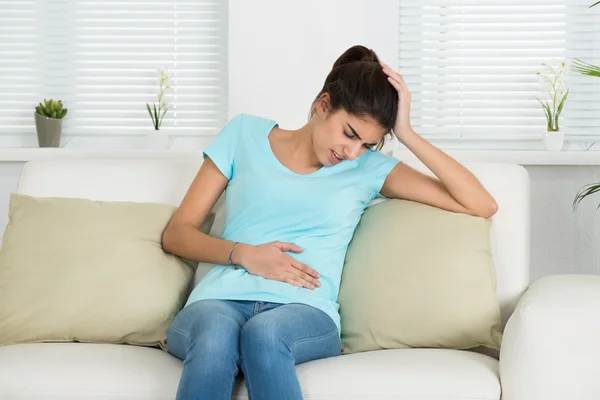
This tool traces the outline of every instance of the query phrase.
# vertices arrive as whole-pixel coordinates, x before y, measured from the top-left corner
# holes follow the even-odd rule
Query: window
[[[567,62],[567,68],[575,57],[596,65],[600,64],[600,7],[590,8],[593,0],[435,0],[424,2],[417,0],[401,0],[400,5],[400,31],[399,60],[400,68],[413,95],[412,121],[416,131],[431,139],[452,140],[496,140],[505,141],[540,140],[546,123],[542,108],[535,98],[543,95],[543,89],[536,71],[540,71],[542,61],[558,65],[563,60]],[[581,75],[569,70],[567,75],[569,95],[562,114],[561,129],[567,136],[567,140],[589,140],[594,137],[600,138],[600,78]]]
[[[175,136],[214,135],[227,119],[227,2],[216,0],[139,0],[135,1],[91,0],[0,0],[0,134],[5,135],[35,135],[34,108],[43,98],[61,99],[69,111],[63,130],[63,136],[140,136],[152,131],[152,123],[144,103],[155,101],[159,88],[159,69],[169,70],[172,89],[166,98],[170,108],[163,121],[162,129]]]

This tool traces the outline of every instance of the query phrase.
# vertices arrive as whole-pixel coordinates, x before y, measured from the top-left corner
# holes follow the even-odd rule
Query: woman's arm
[[[410,106],[411,96],[401,75],[382,62],[383,71],[388,75],[388,80],[398,93],[398,107],[396,123],[393,129],[396,136],[420,161],[436,175],[438,179],[430,177],[402,163],[397,165],[388,176],[381,191],[384,196],[392,198],[399,198],[416,201],[452,211],[470,214],[487,218],[495,214],[498,207],[494,199],[483,187],[474,175],[452,158],[426,141],[413,130],[410,123]]]
[[[187,259],[218,264],[227,265],[230,252],[233,242],[216,238],[201,232],[199,227],[216,203],[228,184],[228,180],[218,169],[211,159],[207,158],[203,163],[199,171],[187,192],[179,207],[164,230],[162,238],[162,246],[165,251]]]
[[[498,207],[494,199],[483,187],[474,175],[452,158],[429,143],[414,132],[409,135],[405,135],[402,141],[405,146],[423,162],[439,179],[424,174],[403,163],[397,164],[388,176],[380,193],[389,198],[396,198],[410,200],[430,205],[450,211],[463,213],[488,218],[495,214]]]
[[[228,265],[230,252],[232,264],[241,266],[250,273],[270,279],[288,283],[295,286],[314,289],[320,285],[318,272],[284,252],[299,253],[303,250],[291,243],[277,241],[254,246],[240,242],[233,248],[234,242],[213,237],[200,231],[199,227],[216,203],[228,184],[228,180],[209,157],[207,157],[187,192],[181,204],[167,225],[162,236],[162,246],[164,251],[192,260],[222,265]]]

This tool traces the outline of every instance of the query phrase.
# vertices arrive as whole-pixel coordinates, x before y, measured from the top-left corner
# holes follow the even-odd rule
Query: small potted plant
[[[56,101],[51,98],[50,100],[45,99],[36,106],[34,114],[39,147],[60,147],[63,119],[67,115],[68,109],[63,107],[62,100]]]
[[[544,143],[547,150],[556,151],[561,150],[564,142],[564,132],[560,132],[559,117],[563,109],[568,96],[569,90],[565,90],[565,85],[563,81],[563,75],[566,63],[562,62],[559,68],[555,68],[543,62],[544,71],[535,73],[542,76],[543,82],[546,87],[547,99],[543,101],[536,97],[538,101],[542,106],[545,117],[547,121],[544,139]]]
[[[146,107],[152,121],[153,130],[148,135],[148,141],[149,147],[157,149],[166,148],[169,146],[169,139],[168,134],[160,130],[163,119],[168,110],[168,106],[165,97],[166,92],[170,89],[168,73],[164,70],[160,70],[159,75],[159,93],[157,94],[158,104],[154,101],[152,104],[146,103]]]

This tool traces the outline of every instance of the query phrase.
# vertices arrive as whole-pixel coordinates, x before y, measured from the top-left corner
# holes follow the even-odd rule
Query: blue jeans
[[[317,359],[338,356],[341,352],[341,345],[337,328],[333,320],[324,312],[311,306],[296,303],[286,304],[231,300],[216,300],[211,299],[197,301],[185,307],[174,319],[168,330],[167,342],[169,353],[185,362],[177,393],[177,400],[231,400],[234,381],[239,369],[243,372],[250,400],[293,400],[302,399],[302,393],[294,365]]]

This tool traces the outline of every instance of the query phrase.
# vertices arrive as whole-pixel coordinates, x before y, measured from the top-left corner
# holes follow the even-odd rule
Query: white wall
[[[596,213],[596,209],[600,203],[600,194],[593,195],[582,202],[575,212],[572,208],[572,203],[576,194],[582,186],[600,181],[600,166],[527,166],[531,181],[531,212],[532,216],[531,233],[531,278],[560,273],[589,273],[600,274],[600,212]]]

